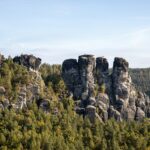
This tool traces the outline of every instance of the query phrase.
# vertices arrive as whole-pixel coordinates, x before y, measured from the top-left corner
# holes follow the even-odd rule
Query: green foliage
[[[133,83],[135,84],[136,88],[137,89],[146,93],[150,96],[150,68],[145,68],[147,69],[130,69],[130,73],[132,78]]]
[[[55,65],[43,64],[42,66],[41,64],[40,70],[42,77],[43,78],[46,85],[48,85],[50,82],[51,84],[53,88],[53,89],[57,91],[58,85],[62,79],[61,78],[61,65]]]
[[[48,113],[43,112],[41,109],[38,109],[36,102],[28,105],[28,109],[24,109],[19,111],[16,111],[12,109],[8,110],[0,110],[0,149],[6,150],[9,149],[13,149],[20,150],[24,149],[37,150],[105,150],[126,150],[130,149],[143,150],[150,149],[150,120],[145,120],[142,122],[117,122],[113,120],[110,120],[104,123],[102,123],[97,120],[92,124],[88,118],[77,115],[74,110],[74,101],[68,97],[66,88],[64,83],[61,77],[61,65],[51,65],[43,64],[40,69],[40,71],[46,85],[46,87],[40,97],[52,97],[51,101],[49,102],[50,112]],[[6,87],[6,95],[10,99],[14,100],[17,96],[17,92],[20,86],[25,84],[25,85],[30,83],[32,79],[27,69],[24,67],[14,63],[10,57],[8,60],[6,60],[0,69],[0,85]],[[96,94],[99,92],[105,93],[105,85],[102,85],[99,90],[96,86]],[[58,113],[53,113],[56,108],[58,109]],[[139,81],[133,79],[135,83]],[[139,76],[140,80],[145,80],[140,77]]]
[[[106,87],[104,83],[100,86],[100,89],[99,89],[101,93],[105,93],[106,89]]]
[[[76,150],[80,149],[81,150],[117,150],[121,149],[126,150],[130,149],[143,150],[150,147],[150,123],[148,119],[142,122],[117,122],[113,120],[110,120],[105,123],[101,123],[97,120],[92,125],[87,117],[84,119],[80,116],[73,112],[73,104],[68,105],[69,108],[60,107],[58,102],[54,107],[58,107],[61,109],[57,115],[52,113],[47,114],[37,108],[38,107],[33,106],[34,108],[31,107],[27,110],[16,112],[12,110],[8,111],[0,111],[0,149],[31,149],[55,150],[63,150],[65,149],[69,150],[71,149]],[[73,100],[67,100],[68,102]]]
[[[63,97],[64,99],[68,94],[68,92],[65,85],[63,80],[61,76],[61,65],[55,65],[43,64],[42,66],[41,64],[40,71],[41,75],[45,83],[45,85],[53,90],[53,92],[50,93],[53,93],[54,92],[56,96],[57,94],[58,98],[58,99]]]
[[[29,84],[31,81],[29,73],[27,69],[26,68],[15,63],[14,64],[11,58],[8,59],[6,59],[3,64],[0,68],[0,85],[5,87],[6,91],[6,96],[11,100],[15,100],[17,96],[17,92],[19,88],[20,85]]]

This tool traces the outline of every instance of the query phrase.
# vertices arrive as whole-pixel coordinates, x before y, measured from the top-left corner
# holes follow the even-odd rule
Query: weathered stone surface
[[[39,100],[39,98],[45,87],[44,82],[42,79],[41,74],[37,71],[30,70],[29,72],[31,79],[31,83],[30,83],[26,85],[22,85],[22,86],[20,85],[17,95],[18,95],[17,100],[16,99],[15,103],[11,104],[10,107],[16,109],[20,109],[27,108],[27,106],[32,104],[35,101]],[[44,109],[44,102],[42,106],[41,104],[41,108],[43,106]]]
[[[39,108],[43,109],[43,111],[48,112],[50,111],[50,100],[48,99],[41,99],[39,103]]]
[[[116,57],[114,61],[113,67],[113,71],[115,68],[118,68],[124,72],[128,72],[129,63],[124,59],[122,58]]]
[[[111,106],[110,105],[109,112],[109,118],[113,118],[117,120],[118,121],[122,121],[121,115],[120,112],[113,108],[115,107]]]
[[[4,108],[9,108],[10,104],[8,99],[4,99],[4,101],[2,103]]]
[[[26,89],[25,87],[20,87],[20,90],[18,94],[19,95],[17,100],[15,104],[15,106],[18,108],[16,109],[21,109],[25,107],[27,107],[27,96],[25,88]]]
[[[84,108],[77,106],[76,105],[75,110],[76,112],[81,115],[85,115],[85,108]]]
[[[79,55],[78,61],[74,59],[69,59],[64,61],[62,67],[62,76],[70,92],[72,92],[75,100],[80,100],[80,108],[78,107],[76,107],[76,111],[79,113],[83,113],[82,114],[90,112],[88,111],[89,109],[84,110],[83,108],[85,108],[90,105],[90,106],[94,106],[96,103],[96,101],[94,97],[94,91],[95,87],[94,78],[95,60],[94,56],[92,55],[81,55],[80,57]],[[88,115],[90,116],[92,115]]]
[[[141,120],[145,117],[150,117],[150,101],[149,97],[145,94],[137,91],[133,85],[131,78],[128,71],[129,63],[125,59],[121,58],[115,58],[113,66],[112,74],[109,74],[109,65],[107,59],[102,57],[98,57],[95,61],[94,55],[81,55],[78,60],[70,59],[63,62],[62,70],[63,78],[67,86],[69,91],[72,92],[74,99],[80,101],[76,105],[76,112],[80,114],[87,115],[93,122],[93,117],[97,117],[100,121],[105,121],[112,117],[119,121],[126,120]]]
[[[145,116],[145,114],[143,110],[139,107],[137,107],[135,119],[139,121],[143,119]]]
[[[79,70],[80,80],[82,88],[82,94],[81,99],[85,101],[84,104],[85,102],[85,107],[88,103],[89,98],[94,96],[94,86],[95,88],[94,80],[94,76],[93,72],[95,67],[95,59],[93,55],[81,55],[78,60]]]
[[[20,57],[16,57],[13,59],[14,61],[15,62],[25,66],[28,68],[29,68],[28,73],[28,74],[30,77],[30,83],[23,84],[19,83],[17,88],[15,100],[14,97],[9,97],[7,90],[4,86],[0,86],[0,104],[2,109],[12,109],[10,108],[16,109],[16,110],[25,108],[26,110],[27,106],[29,106],[35,101],[39,100],[39,99],[43,92],[47,92],[48,89],[46,88],[43,80],[39,71],[37,70],[41,62],[41,59],[37,58],[32,55],[21,55]],[[47,97],[49,98],[53,98],[48,95]],[[46,106],[44,104],[44,102],[42,106]]]
[[[116,103],[120,98],[123,99],[128,99],[129,97],[130,90],[131,84],[131,79],[128,72],[128,66],[129,66],[127,62],[125,62],[127,61],[121,58],[115,58],[113,69],[112,79],[113,83],[113,87],[116,100]]]
[[[78,64],[76,59],[67,59],[69,60],[65,60],[63,63],[62,68],[62,76],[66,84],[66,85],[70,91],[71,92],[72,92],[75,99],[77,99],[81,96],[81,92],[82,88],[81,90],[79,83],[80,85],[79,73]]]
[[[96,59],[96,77],[98,81],[98,83],[100,86],[104,84],[106,85],[106,88],[109,88],[110,83],[109,72],[109,67],[108,69],[109,65],[107,59],[103,57],[99,57],[97,58]]]
[[[2,103],[0,103],[0,110],[4,110],[4,107]]]
[[[4,87],[2,86],[0,86],[0,95],[6,94],[5,93],[6,91]]]
[[[86,112],[86,114],[93,123],[96,116],[96,107],[92,106],[93,105],[88,105],[85,110]]]
[[[89,101],[89,105],[91,105],[95,106],[96,104],[96,99],[94,97],[90,97],[88,101]]]
[[[38,70],[41,63],[41,59],[39,58],[34,57],[36,56],[30,55],[23,55],[19,56],[14,57],[13,62],[14,60],[14,62],[27,67],[28,68],[35,69],[33,70]]]
[[[96,105],[98,109],[98,112],[97,112],[103,121],[109,120],[108,119],[108,112],[109,106],[110,104],[108,95],[105,93],[99,93],[97,97],[96,98]]]
[[[113,88],[112,90],[114,97],[114,108],[118,111],[119,111],[122,118],[125,119],[129,120],[134,119],[135,113],[135,101],[134,99],[135,95],[131,95],[135,93],[136,93],[132,87],[132,83],[131,78],[128,72],[128,69],[129,65],[127,61],[125,59],[121,58],[115,58],[113,67],[112,80],[113,85],[112,83]],[[129,100],[131,104],[133,101],[132,107],[131,109],[131,105],[129,103]],[[131,92],[132,90],[132,94]]]

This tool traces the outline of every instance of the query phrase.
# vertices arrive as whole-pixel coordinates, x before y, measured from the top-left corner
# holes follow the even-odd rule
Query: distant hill
[[[141,68],[139,69],[130,69],[130,74],[132,78],[132,80],[135,85],[137,89],[144,92],[150,96],[150,68],[141,69]]]

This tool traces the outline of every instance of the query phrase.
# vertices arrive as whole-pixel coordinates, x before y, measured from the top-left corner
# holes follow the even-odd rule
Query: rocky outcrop
[[[102,57],[98,57],[97,59],[96,57],[96,77],[98,82],[98,86],[99,84],[100,86],[104,84],[105,84],[106,88],[107,88],[107,92],[109,92],[110,85],[109,70],[109,65],[107,59]]]
[[[94,74],[93,74],[95,66],[95,58],[91,55],[81,55],[83,56],[79,56],[78,65],[79,63],[79,69],[80,79],[82,90],[81,99],[87,101],[85,100],[90,99],[90,97],[93,97],[94,91]]]
[[[74,59],[69,59],[64,61],[62,67],[62,75],[65,82],[68,88],[73,94],[74,99],[76,100],[80,100],[79,104],[79,107],[76,107],[76,111],[80,114],[87,114],[93,118],[96,114],[96,106],[95,108],[96,101],[94,97],[94,91],[95,87],[94,80],[94,75],[95,63],[95,59],[93,55],[81,55],[83,56],[79,56],[79,58],[78,62]]]
[[[115,107],[120,113],[121,117],[128,120],[129,119],[134,119],[135,114],[136,110],[135,103],[136,92],[134,88],[132,88],[132,84],[130,74],[129,76],[128,69],[129,65],[127,61],[125,59],[121,58],[115,58],[113,67],[112,80],[112,90],[114,98],[113,104]],[[130,103],[129,105],[129,101],[130,99]]]
[[[73,93],[74,99],[76,99],[80,98],[81,94],[81,89],[80,84],[79,73],[78,64],[76,60],[74,59],[70,59],[66,60],[63,62],[62,69],[63,74],[62,75],[64,80],[66,84],[66,85],[70,91],[71,92]]]
[[[6,94],[5,93],[6,91],[4,87],[2,86],[0,86],[0,95]]]
[[[0,86],[0,109],[4,110],[5,109],[9,108],[10,104],[9,100],[5,97],[6,91],[6,89],[2,86]]]
[[[30,55],[20,55],[22,56],[18,56],[14,57],[13,61],[16,63],[17,63],[24,66],[28,68],[30,68],[34,70],[38,70],[41,63],[41,59],[39,58],[34,57],[36,56]]]
[[[69,59],[64,61],[62,67],[62,76],[69,90],[73,95],[76,105],[75,109],[77,113],[89,116],[92,121],[94,117],[98,117],[101,120],[105,121],[112,117],[119,121],[124,120],[141,120],[145,117],[150,117],[150,102],[149,97],[145,94],[137,91],[134,87],[130,76],[128,71],[129,65],[125,59],[121,58],[115,58],[111,75],[109,72],[109,65],[107,59],[102,57],[95,58],[93,55],[82,55],[78,57],[78,61],[75,59]]]
[[[18,95],[18,98],[16,104],[16,105],[18,108],[19,109],[23,109],[21,108],[27,107],[27,92],[26,87],[22,87],[21,86],[20,91]]]
[[[46,88],[43,80],[40,73],[37,71],[30,70],[29,72],[30,78],[31,76],[31,81],[30,83],[25,85],[25,84],[20,85],[18,88],[16,100],[12,102],[10,99],[10,101],[6,98],[8,97],[6,93],[7,93],[5,88],[2,86],[0,86],[0,108],[3,109],[8,109],[12,108],[16,110],[19,110],[24,108],[27,109],[28,105],[32,104],[34,101],[38,101],[40,97],[40,95],[42,95],[43,90]],[[44,100],[42,101],[41,102],[41,108],[45,111],[47,111],[46,105],[46,101]]]

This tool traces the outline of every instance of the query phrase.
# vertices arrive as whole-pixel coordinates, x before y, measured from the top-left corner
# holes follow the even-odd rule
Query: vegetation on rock
[[[54,65],[42,64],[38,73],[33,71],[32,72],[27,68],[14,62],[11,58],[7,59],[4,59],[0,69],[0,105],[0,128],[0,149],[4,150],[11,149],[19,150],[23,149],[38,150],[87,150],[118,150],[122,149],[125,150],[132,149],[141,150],[146,150],[150,149],[150,120],[146,119],[140,122],[132,121],[126,121],[118,122],[113,119],[104,122],[100,122],[96,117],[93,123],[87,118],[77,114],[74,110],[76,101],[73,100],[67,89],[61,76],[61,65]],[[4,110],[1,106],[9,106],[17,101],[21,94],[23,95],[23,93],[27,93],[26,97],[27,103],[27,107],[23,107],[22,109],[13,109],[11,106]],[[105,96],[105,86],[102,85],[101,89],[102,95],[99,96]],[[149,80],[147,72],[144,72],[148,78],[145,79],[140,76],[140,80]],[[136,83],[139,87],[143,84],[138,85],[138,78]],[[37,93],[39,87],[40,93]],[[136,72],[135,75],[139,75]],[[29,101],[30,98],[33,101]]]

